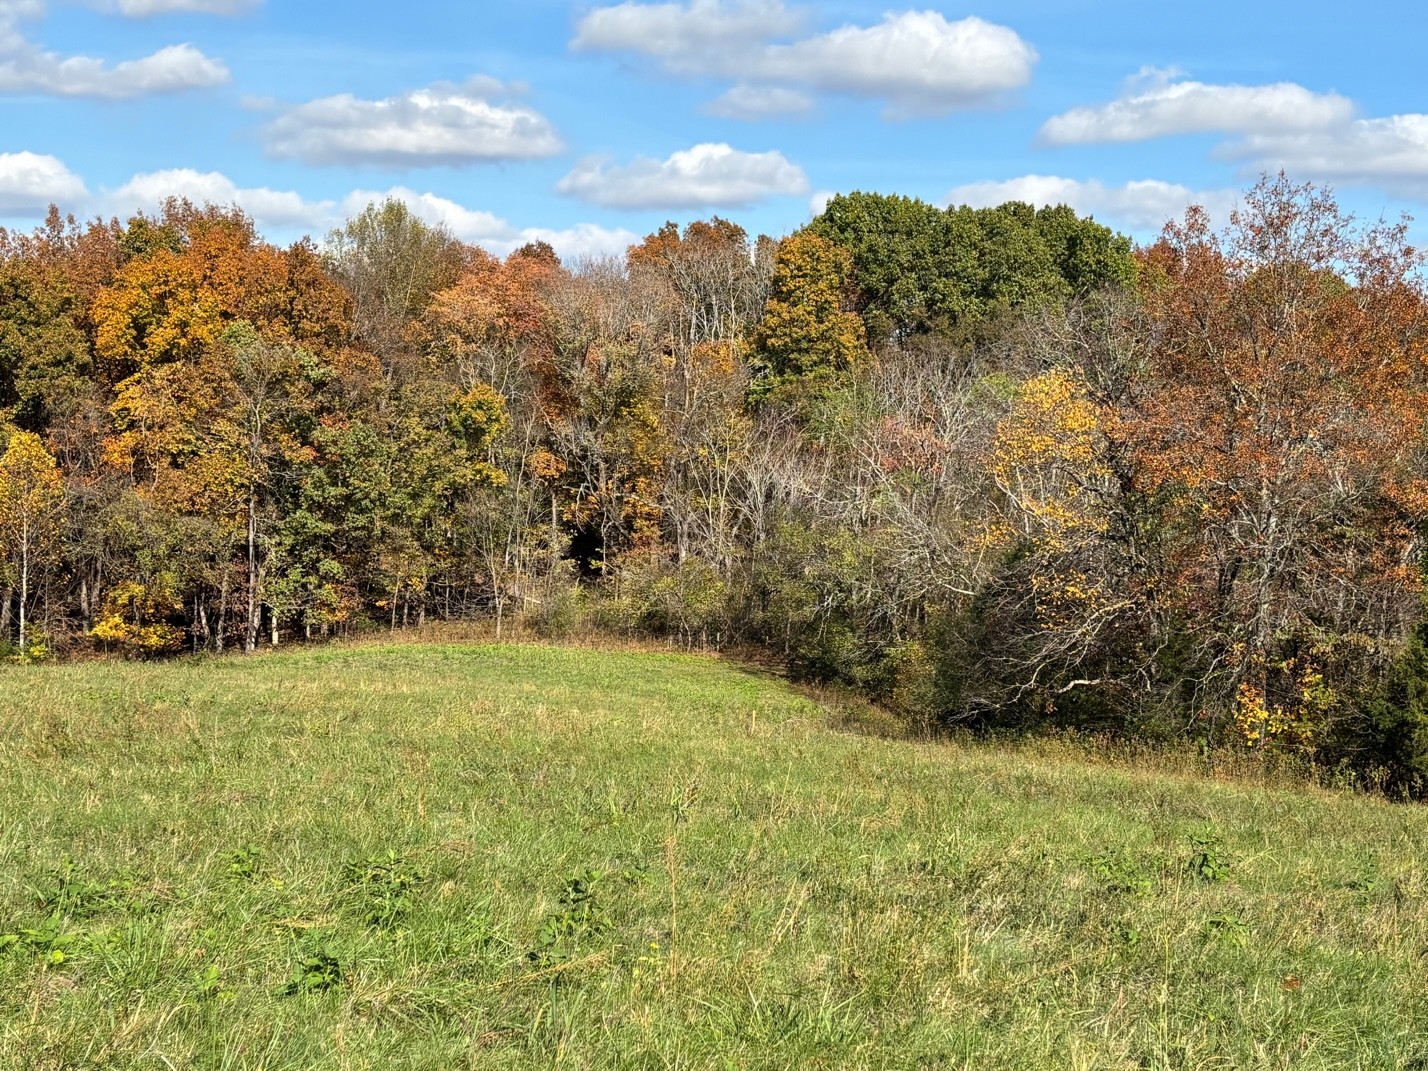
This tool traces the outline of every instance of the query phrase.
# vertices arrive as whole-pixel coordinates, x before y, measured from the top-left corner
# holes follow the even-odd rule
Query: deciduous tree
[[[29,432],[16,432],[11,438],[5,453],[0,458],[0,545],[7,555],[18,590],[18,645],[22,654],[28,653],[30,638],[28,630],[30,604],[37,582],[57,555],[64,505],[64,485],[58,466],[37,435]]]

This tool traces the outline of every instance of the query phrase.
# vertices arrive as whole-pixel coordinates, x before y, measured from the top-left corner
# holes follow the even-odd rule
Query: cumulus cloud
[[[640,241],[640,236],[629,230],[603,227],[593,224],[581,224],[561,229],[539,228],[518,228],[492,213],[470,209],[446,198],[397,186],[384,191],[355,191],[342,202],[341,213],[344,218],[360,213],[368,204],[393,198],[404,202],[415,215],[429,223],[446,227],[457,238],[480,246],[496,255],[503,256],[531,242],[544,241],[551,245],[564,260],[576,260],[587,257],[622,254],[630,245]]]
[[[828,32],[783,41],[798,29],[798,22],[779,0],[737,3],[714,0],[692,0],[688,3],[637,4],[629,2],[591,12],[578,25],[572,45],[576,50],[628,52],[648,56],[666,73],[734,78],[745,84],[759,83],[884,100],[891,115],[939,114],[956,109],[980,106],[1028,82],[1038,54],[1011,29],[973,17],[950,21],[936,10],[889,13],[873,26],[846,25]]]
[[[1335,93],[1316,93],[1292,82],[1258,86],[1222,85],[1171,79],[1172,72],[1145,71],[1152,84],[1133,85],[1128,93],[1109,103],[1076,108],[1047,120],[1039,132],[1042,140],[1051,144],[1080,144],[1139,141],[1168,136],[1212,132],[1255,134],[1319,130],[1349,121],[1355,112],[1353,102]]]
[[[43,15],[46,7],[44,0],[0,0],[0,25],[13,26],[20,21],[28,19],[37,19]]]
[[[225,16],[243,14],[259,6],[263,0],[114,0],[113,11],[128,17],[142,18],[171,13],[189,13]]]
[[[0,0],[0,93],[29,93],[68,97],[119,99],[220,85],[230,81],[230,72],[221,61],[210,58],[189,44],[172,45],[137,60],[124,61],[111,65],[102,59],[85,56],[66,56],[45,50],[28,40],[20,31],[20,21],[42,15],[45,6],[37,0]]]
[[[1218,154],[1223,158],[1248,160],[1255,169],[1283,169],[1293,175],[1355,185],[1379,186],[1401,196],[1428,200],[1428,114],[1404,114],[1386,117],[1360,120],[1323,130],[1253,135],[1221,148]]]
[[[939,11],[887,14],[879,25],[866,28],[850,26],[787,45],[768,46],[758,58],[760,73],[769,80],[796,82],[816,89],[887,100],[897,113],[934,113],[978,105],[995,96],[1027,84],[1038,55],[1013,30],[973,17],[950,23]]]
[[[1134,181],[1114,186],[1093,180],[1079,180],[1055,176],[1028,175],[1008,180],[977,182],[955,187],[946,194],[943,204],[994,207],[1010,201],[1022,201],[1039,207],[1066,204],[1082,215],[1094,216],[1102,222],[1144,234],[1158,232],[1165,223],[1182,215],[1188,206],[1197,205],[1204,207],[1214,221],[1224,223],[1237,202],[1238,194],[1233,190],[1193,190],[1183,185],[1154,180]]]
[[[18,24],[22,18],[32,17],[42,11],[42,7],[37,3],[28,3],[24,0],[0,0],[0,64],[4,63],[6,57],[25,50],[31,47],[22,35]]]
[[[776,0],[692,0],[687,3],[624,3],[591,11],[579,22],[571,47],[586,51],[632,51],[659,58],[671,71],[695,73],[705,70],[709,64],[723,64],[740,51],[753,48],[765,41],[797,32],[803,20]]]
[[[1246,175],[1281,169],[1296,177],[1385,190],[1393,195],[1428,200],[1428,114],[1405,114],[1358,119],[1353,101],[1334,93],[1317,93],[1291,82],[1257,86],[1205,84],[1184,79],[1180,72],[1146,69],[1130,81],[1124,95],[1107,104],[1077,108],[1049,119],[1041,129],[1041,140],[1051,144],[1129,142],[1178,134],[1217,132],[1232,136],[1215,148],[1215,158],[1243,163]]]
[[[407,204],[413,213],[429,223],[446,227],[454,236],[501,256],[533,241],[547,241],[563,258],[572,259],[622,253],[640,237],[628,230],[585,223],[566,228],[521,228],[490,212],[468,208],[448,198],[399,186],[383,190],[357,190],[337,199],[310,199],[296,192],[265,187],[243,187],[222,173],[174,169],[136,175],[121,187],[104,192],[93,204],[98,211],[123,217],[138,211],[155,211],[168,197],[181,197],[200,204],[236,205],[252,217],[262,232],[272,238],[323,235],[364,210],[368,204],[394,198]],[[14,216],[38,216],[53,196],[29,202],[15,201]],[[7,208],[6,157],[0,156],[0,216]],[[78,197],[84,197],[84,184],[71,175]],[[53,178],[44,187],[58,188]]]
[[[811,218],[819,216],[825,211],[829,204],[837,195],[836,191],[826,190],[818,190],[813,193],[809,201],[809,210]]]
[[[101,59],[81,56],[65,57],[26,45],[16,52],[0,56],[0,93],[33,93],[65,97],[87,97],[105,99],[121,99],[222,85],[230,80],[230,72],[221,61],[210,58],[189,44],[167,47],[141,59],[121,62],[111,66]]]
[[[190,169],[169,169],[136,175],[121,187],[106,193],[104,200],[107,211],[122,216],[138,211],[152,209],[170,197],[185,198],[197,204],[237,205],[254,218],[261,228],[289,229],[310,227],[325,231],[334,221],[335,201],[309,201],[295,192],[274,190],[267,187],[240,187],[232,180],[219,172],[201,172]]]
[[[663,161],[642,157],[623,167],[593,158],[582,161],[557,186],[557,191],[604,207],[637,209],[650,208],[687,209],[711,207],[743,207],[772,196],[801,196],[809,191],[808,179],[802,169],[777,152],[745,153],[724,144],[702,144],[675,153]]]
[[[719,117],[746,120],[758,120],[805,114],[813,108],[814,102],[809,95],[798,90],[775,86],[760,86],[741,83],[733,87],[707,106],[706,111]]]
[[[528,106],[497,99],[507,95],[506,87],[490,79],[476,79],[462,86],[439,85],[383,100],[363,100],[347,94],[328,97],[292,107],[264,128],[269,155],[320,165],[365,165],[404,168],[456,165],[549,157],[563,148],[549,120]]]
[[[84,182],[55,157],[28,152],[0,153],[0,217],[16,218],[41,215],[51,202],[66,207],[74,206],[89,196]]]

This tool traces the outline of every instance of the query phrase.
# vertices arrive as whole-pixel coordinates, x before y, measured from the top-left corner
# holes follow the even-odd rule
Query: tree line
[[[136,657],[274,646],[370,629],[479,618],[560,635],[585,627],[711,646],[757,645],[804,678],[842,683],[924,724],[1004,728],[1054,726],[1304,753],[1410,792],[1428,772],[1428,639],[1421,586],[1428,487],[1428,334],[1422,259],[1401,225],[1358,223],[1322,188],[1264,177],[1221,232],[1194,208],[1145,247],[1063,207],[938,208],[905,196],[839,195],[807,226],[777,242],[718,218],[659,229],[621,257],[566,264],[539,242],[499,260],[418,219],[399,201],[372,205],[319,245],[271,246],[239,210],[176,200],[124,222],[51,217],[34,233],[0,233],[0,638],[18,661],[97,648]]]

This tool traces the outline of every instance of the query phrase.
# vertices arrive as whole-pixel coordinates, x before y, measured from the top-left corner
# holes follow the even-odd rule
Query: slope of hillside
[[[1054,759],[1043,752],[876,740],[834,731],[827,712],[776,682],[711,659],[523,647],[356,648],[170,665],[96,664],[6,670],[0,711],[0,1066],[7,1068],[671,1068],[1403,1068],[1428,1066],[1427,811],[1360,798],[1213,783]]]

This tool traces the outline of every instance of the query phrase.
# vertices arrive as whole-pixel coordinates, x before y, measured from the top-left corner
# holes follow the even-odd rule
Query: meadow
[[[249,658],[9,667],[0,690],[0,1068],[297,1071],[301,1069],[593,1068],[1428,1069],[1428,811],[1360,795],[1204,776],[1166,764],[1102,761],[1058,744],[977,744],[874,736],[774,677],[709,657],[540,647],[539,645],[337,647]]]

